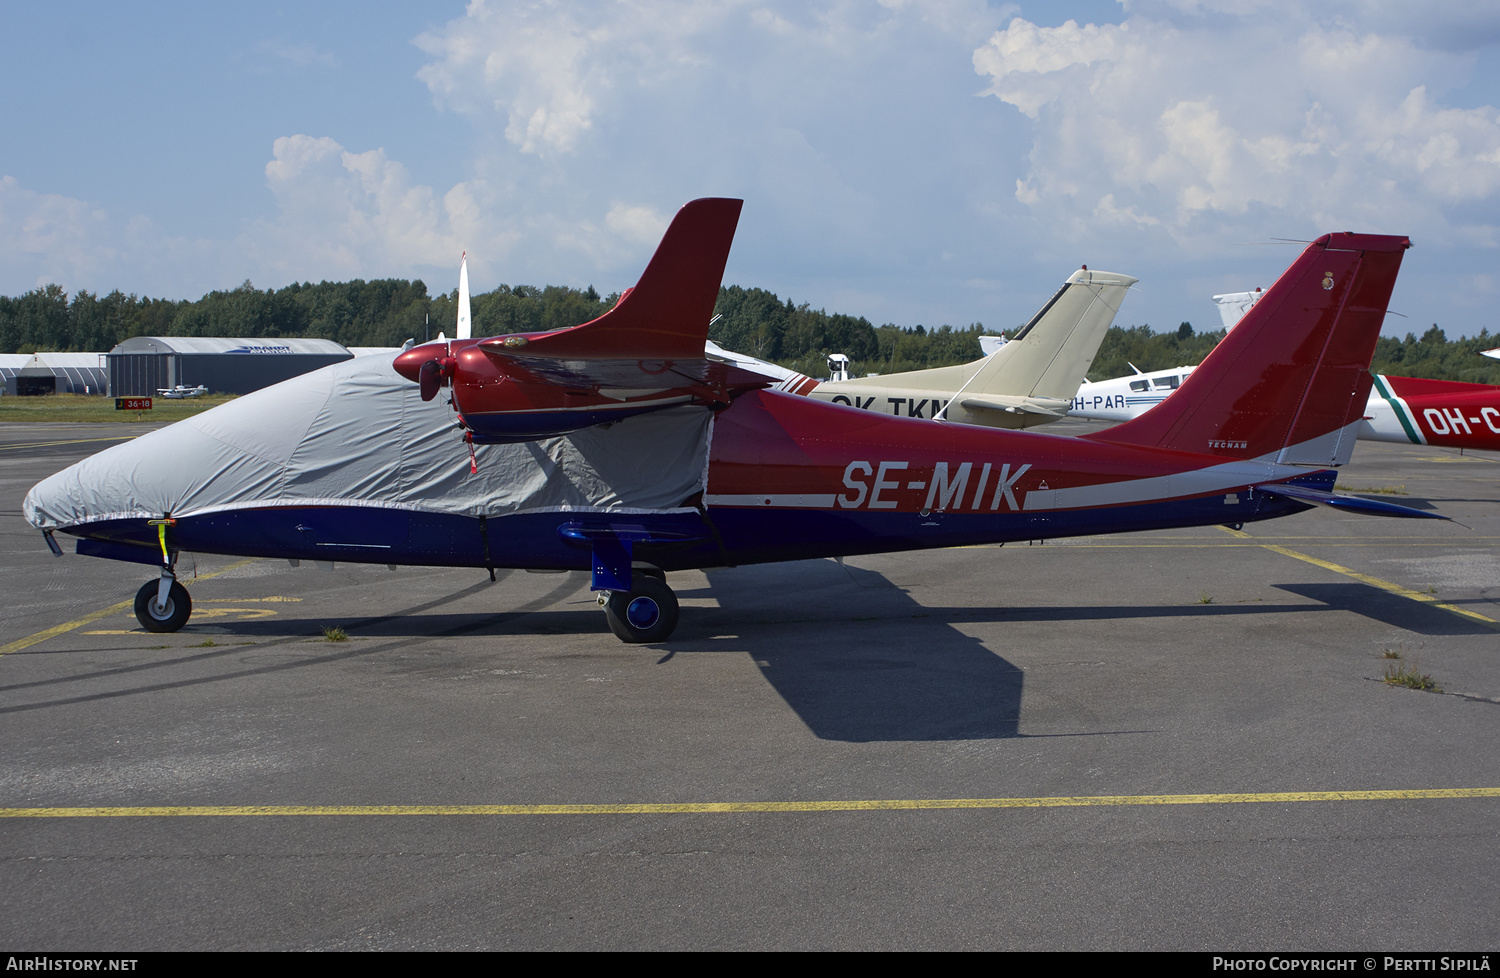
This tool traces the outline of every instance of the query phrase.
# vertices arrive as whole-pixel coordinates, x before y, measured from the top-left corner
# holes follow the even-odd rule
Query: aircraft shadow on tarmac
[[[1494,633],[1494,627],[1488,623],[1463,617],[1429,603],[1394,596],[1379,588],[1359,582],[1335,582],[1331,583],[1304,583],[1275,585],[1278,589],[1320,602],[1329,608],[1346,611],[1420,635],[1435,636],[1484,635]]]
[[[1349,612],[1421,635],[1489,634],[1493,628],[1423,602],[1396,598],[1364,583],[1282,584],[1274,586],[1305,600],[1285,604],[947,607],[923,605],[880,573],[823,560],[710,571],[708,587],[677,591],[688,604],[674,640],[657,646],[621,647],[666,662],[679,655],[738,652],[750,655],[768,682],[818,738],[848,742],[995,739],[1023,736],[1018,728],[1024,685],[1024,672],[983,642],[963,632],[963,623],[1118,621],[1147,618],[1186,619]],[[312,657],[184,681],[155,683],[147,679],[170,663],[141,663],[104,672],[137,674],[147,681],[128,690],[70,696],[62,690],[99,674],[60,677],[34,685],[51,687],[63,697],[0,709],[1,713],[182,685],[226,681],[260,672],[307,668],[445,636],[597,634],[600,643],[614,644],[591,597],[584,574],[568,574],[542,593],[497,612],[450,612],[439,609],[496,587],[486,580],[387,615],[341,622],[353,637],[376,641],[368,646],[323,646]],[[237,637],[271,639],[270,644],[301,643],[318,634],[329,621],[278,616],[274,619],[214,622],[206,631],[228,643]],[[238,656],[243,648],[180,649],[196,660]],[[692,598],[714,597],[718,608],[693,606]],[[491,601],[504,607],[505,576]]]
[[[678,633],[692,636],[694,649],[737,648],[749,653],[767,681],[819,739],[851,742],[1016,738],[1025,679],[1022,670],[945,619],[944,611],[925,607],[879,573],[821,560],[713,571],[705,591],[683,593],[683,598],[712,595],[719,609],[693,609]]]

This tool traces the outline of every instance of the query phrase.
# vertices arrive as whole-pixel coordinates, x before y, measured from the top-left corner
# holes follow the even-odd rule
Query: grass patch
[[[1355,493],[1406,496],[1410,494],[1404,485],[1357,487],[1345,484],[1335,484],[1335,489]]]
[[[199,398],[169,400],[154,396],[152,410],[140,412],[115,410],[113,398],[70,394],[54,394],[37,396],[0,396],[0,422],[62,422],[85,423],[117,422],[122,423],[151,422],[173,422],[187,418],[234,399],[235,395],[207,395]]]
[[[1421,673],[1416,664],[1408,664],[1400,660],[1399,653],[1395,660],[1386,666],[1383,673],[1383,681],[1387,684],[1412,689],[1438,692],[1442,691],[1430,674]]]
[[[329,642],[344,642],[349,640],[347,633],[342,627],[334,626],[326,626],[322,628],[322,633],[325,640]]]
[[[1391,649],[1386,649],[1382,651],[1381,656],[1383,659],[1394,660],[1399,660],[1403,657],[1399,651]]]
[[[1213,603],[1214,598],[1206,593],[1201,593],[1197,600],[1197,603],[1205,605]]]
[[[218,644],[211,638],[191,646],[188,647],[192,648],[209,648],[218,647]]]

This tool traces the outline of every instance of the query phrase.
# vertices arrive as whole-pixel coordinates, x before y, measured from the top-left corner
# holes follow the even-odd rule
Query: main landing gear
[[[599,600],[610,628],[622,641],[635,644],[660,642],[668,638],[678,624],[679,606],[677,598],[665,581],[665,576],[661,571],[653,569],[637,569],[632,576],[630,591],[602,591]]]
[[[164,569],[160,578],[146,583],[138,590],[134,602],[135,615],[144,629],[150,632],[161,633],[176,632],[188,621],[192,611],[191,599],[187,589],[177,582],[171,570]]]

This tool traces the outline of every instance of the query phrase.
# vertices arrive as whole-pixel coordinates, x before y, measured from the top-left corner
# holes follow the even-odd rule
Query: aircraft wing
[[[538,384],[550,384],[566,388],[604,391],[613,389],[652,390],[693,384],[735,392],[773,386],[778,380],[730,363],[706,357],[659,360],[566,358],[514,354],[488,340],[479,344],[484,353],[505,376]]]

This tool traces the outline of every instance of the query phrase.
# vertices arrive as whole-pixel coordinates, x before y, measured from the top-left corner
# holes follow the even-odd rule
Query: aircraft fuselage
[[[1198,525],[1247,522],[1282,516],[1310,508],[1251,488],[1276,479],[1328,490],[1335,472],[1134,446],[1080,445],[1078,439],[880,416],[768,391],[743,394],[715,419],[706,494],[669,513],[544,512],[486,518],[368,506],[250,506],[176,519],[168,533],[174,550],[299,560],[424,565],[588,570],[593,566],[589,532],[633,536],[633,560],[670,570]],[[66,528],[82,537],[80,553],[160,564],[158,531],[141,518]]]

